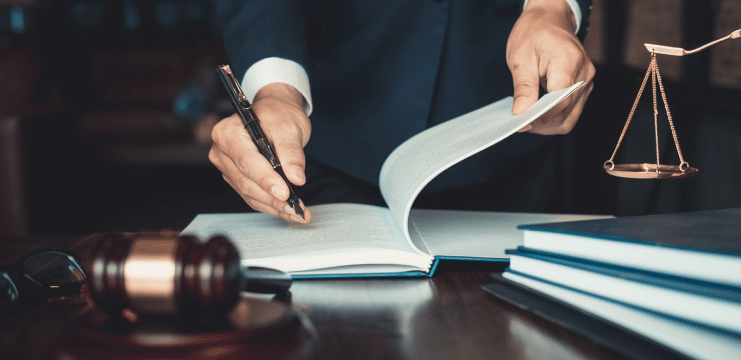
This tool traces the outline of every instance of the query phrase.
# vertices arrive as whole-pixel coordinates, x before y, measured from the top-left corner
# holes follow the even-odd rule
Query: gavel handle
[[[288,291],[292,283],[292,279],[291,276],[281,271],[273,269],[260,267],[243,267],[241,272],[242,274],[242,280],[240,284],[240,291],[255,293],[278,294],[282,294]]]

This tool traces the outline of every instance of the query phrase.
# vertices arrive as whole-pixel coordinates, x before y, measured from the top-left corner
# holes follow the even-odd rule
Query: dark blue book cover
[[[652,215],[568,222],[528,225],[522,225],[518,228],[530,231],[554,233],[587,237],[596,239],[617,241],[657,247],[673,248],[690,251],[728,255],[734,257],[741,258],[741,208],[667,214]]]

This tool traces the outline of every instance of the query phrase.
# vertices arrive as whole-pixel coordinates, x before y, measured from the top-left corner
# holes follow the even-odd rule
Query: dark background
[[[0,234],[85,234],[94,232],[181,229],[198,213],[246,211],[250,210],[222,179],[220,172],[207,162],[209,124],[231,111],[212,73],[216,65],[227,62],[209,0],[132,0],[0,1]],[[741,40],[725,42],[704,52],[682,58],[658,57],[665,88],[685,160],[700,171],[694,178],[670,181],[619,179],[607,175],[601,166],[612,154],[651,57],[641,45],[646,42],[692,49],[741,28],[741,4],[733,0],[697,1],[638,1],[596,0],[585,46],[597,68],[594,90],[574,131],[561,139],[573,156],[563,169],[570,184],[559,211],[623,216],[736,207],[741,205],[741,105],[737,104],[741,87]],[[650,87],[645,93],[615,162],[655,162]],[[663,109],[658,120],[662,163],[679,163]]]

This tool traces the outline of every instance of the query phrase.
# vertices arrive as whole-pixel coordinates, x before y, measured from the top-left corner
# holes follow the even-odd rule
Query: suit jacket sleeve
[[[293,61],[306,68],[306,63],[308,48],[308,8],[310,1],[302,0],[218,0],[216,6],[216,14],[219,25],[222,29],[226,50],[230,60],[234,74],[239,80],[243,77],[246,71],[251,65],[264,58],[277,57]]]
[[[592,0],[576,0],[580,8],[582,16],[579,30],[577,36],[581,42],[584,42],[587,32],[589,28],[589,16],[591,15],[592,7]]]
[[[592,7],[592,0],[561,0],[567,2],[576,16],[577,10],[578,9],[574,9],[574,6],[578,7],[579,12],[580,16],[580,21],[578,31],[576,34],[580,41],[583,42],[586,36],[588,30],[589,24],[588,19],[591,13]],[[528,0],[519,0],[521,9],[525,9],[524,8]],[[510,1],[518,1],[516,0],[495,0],[496,2],[501,3],[506,3]]]

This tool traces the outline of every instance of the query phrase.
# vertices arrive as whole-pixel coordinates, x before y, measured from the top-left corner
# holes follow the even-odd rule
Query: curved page
[[[394,150],[384,163],[380,175],[380,186],[381,192],[395,219],[401,226],[407,240],[421,254],[425,254],[420,250],[424,245],[410,238],[409,223],[409,215],[413,202],[422,189],[436,176],[453,165],[501,141],[545,113],[582,86],[584,82],[579,82],[571,87],[546,94],[524,113],[516,116],[511,114],[512,100],[511,96],[428,129],[410,138]]]

